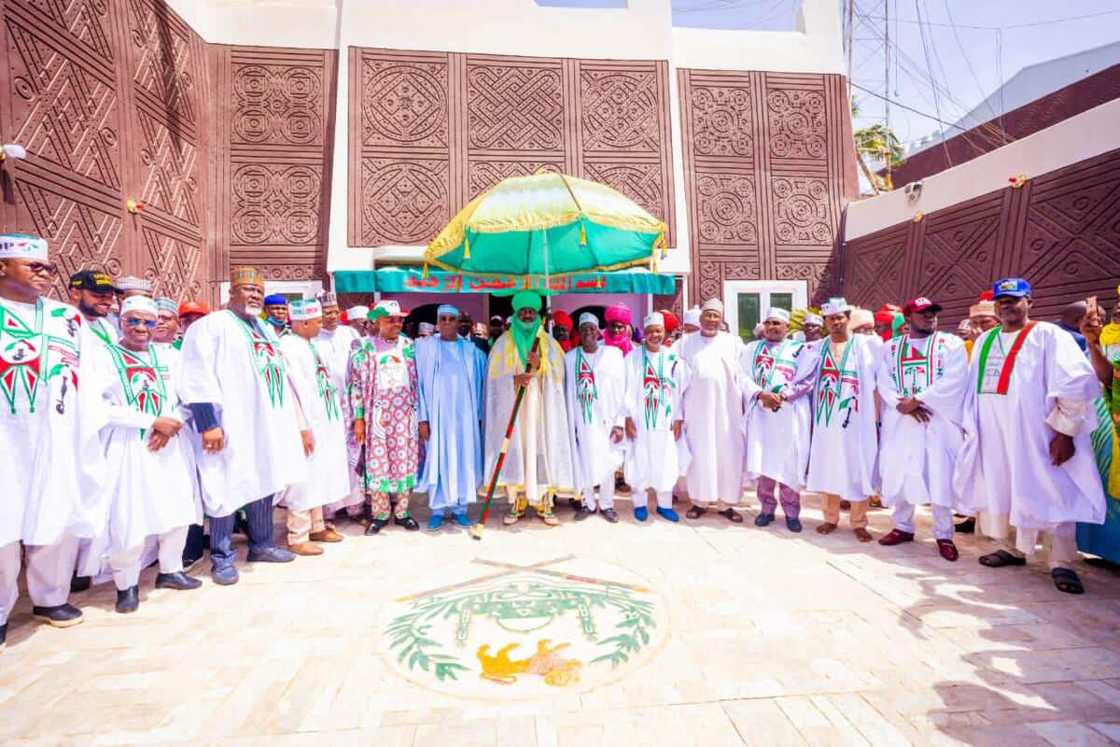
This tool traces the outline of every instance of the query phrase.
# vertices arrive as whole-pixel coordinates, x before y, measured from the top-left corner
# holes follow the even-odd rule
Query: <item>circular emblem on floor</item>
[[[450,583],[445,571],[434,586],[419,586],[415,592],[392,601],[386,614],[382,637],[384,654],[394,669],[415,683],[461,697],[537,698],[554,696],[560,691],[586,691],[626,675],[658,653],[667,635],[666,607],[660,595],[635,573],[611,564],[569,556],[539,563],[523,564],[481,558],[459,569]]]

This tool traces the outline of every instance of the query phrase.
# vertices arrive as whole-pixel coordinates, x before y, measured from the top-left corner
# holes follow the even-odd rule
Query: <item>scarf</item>
[[[620,349],[624,356],[630,353],[633,347],[633,342],[631,336],[627,333],[615,335],[609,329],[603,332],[603,338],[606,345]]]
[[[533,322],[527,323],[516,317],[512,321],[510,331],[520,359],[523,366],[528,367],[528,356],[541,325],[539,316]],[[546,351],[541,351],[543,355]]]

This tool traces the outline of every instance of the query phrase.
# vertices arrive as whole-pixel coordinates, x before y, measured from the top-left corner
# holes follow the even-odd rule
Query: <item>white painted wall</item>
[[[209,43],[340,49],[328,263],[329,271],[372,268],[375,264],[419,260],[424,247],[351,248],[347,245],[348,129],[348,77],[346,49],[352,46],[512,55],[610,59],[668,59],[677,246],[660,265],[662,272],[689,272],[688,212],[686,203],[676,71],[678,67],[730,70],[756,70],[813,73],[842,73],[844,69],[838,5],[834,0],[802,0],[797,32],[673,28],[670,0],[628,0],[626,8],[562,8],[538,6],[533,0],[167,0]]]
[[[1101,105],[945,171],[930,176],[923,180],[920,197],[912,202],[902,189],[848,204],[844,238],[848,241],[914,218],[916,212],[929,213],[1007,187],[1010,179],[1022,175],[1032,178],[1120,147],[1120,99]]]

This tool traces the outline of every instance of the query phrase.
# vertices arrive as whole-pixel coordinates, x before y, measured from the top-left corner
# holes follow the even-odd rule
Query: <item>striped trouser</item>
[[[269,495],[249,503],[244,506],[248,524],[248,531],[251,551],[259,551],[273,546],[273,497]],[[235,556],[232,545],[232,536],[236,512],[224,517],[210,517],[210,550],[212,563],[219,566],[232,564]]]

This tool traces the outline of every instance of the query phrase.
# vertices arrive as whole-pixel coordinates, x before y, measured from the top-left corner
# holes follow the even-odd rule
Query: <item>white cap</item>
[[[346,311],[348,319],[352,321],[360,319],[365,319],[369,313],[369,307],[364,305],[352,306]]]
[[[383,300],[378,302],[374,308],[369,312],[368,316],[371,320],[383,317],[397,317],[402,316],[400,304],[397,300]]]
[[[0,238],[0,259],[22,259],[44,261],[48,261],[48,244],[46,240],[35,236],[20,234],[2,234]]]
[[[653,326],[660,326],[664,327],[664,315],[659,312],[652,312],[644,317],[643,322],[643,329]]]
[[[120,318],[132,313],[140,313],[155,316],[157,315],[157,308],[154,300],[146,296],[141,295],[139,296],[132,296],[126,299],[121,303],[120,310]]]
[[[292,301],[289,305],[289,318],[293,321],[307,321],[322,317],[322,306],[318,300],[310,299]]]
[[[775,320],[787,323],[790,321],[790,313],[786,310],[779,307],[770,307],[763,321]]]
[[[721,315],[724,311],[724,306],[721,300],[717,298],[711,298],[704,302],[704,303],[701,307],[701,311],[718,311]]]
[[[823,318],[819,315],[807,312],[804,316],[803,320],[803,324],[814,324],[819,326],[823,326]]]
[[[599,322],[597,316],[591,312],[584,312],[579,316],[577,328],[587,324],[593,325],[596,329],[599,329]]]
[[[696,306],[685,311],[683,315],[683,324],[695,326],[699,326],[701,310]]]
[[[844,297],[832,297],[825,303],[821,307],[822,316],[827,316],[849,312],[852,309]]]
[[[435,331],[435,325],[427,322],[420,322],[418,326],[419,333],[433,334]]]
[[[153,287],[152,283],[142,278],[131,276],[125,276],[118,279],[115,284],[118,291],[123,292],[135,291],[147,294],[153,293]]]

